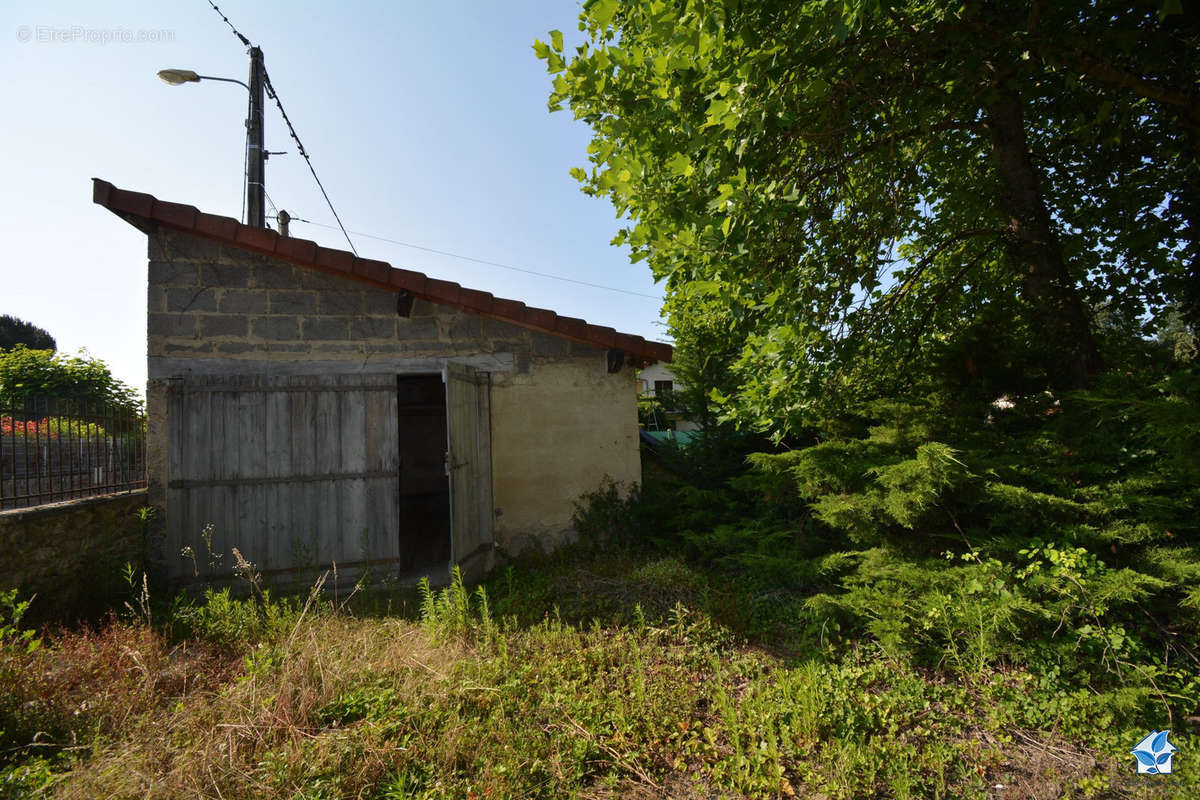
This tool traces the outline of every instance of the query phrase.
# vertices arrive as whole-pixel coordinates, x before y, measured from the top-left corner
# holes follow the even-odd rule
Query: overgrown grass
[[[1003,784],[1005,796],[1194,797],[1200,789],[1197,737],[1177,734],[1176,774],[1151,780],[1134,776],[1128,749],[1145,732],[1143,719],[1123,716],[1113,698],[1063,690],[1025,670],[983,668],[962,681],[891,657],[873,644],[802,658],[771,652],[719,620],[728,606],[755,602],[753,594],[673,557],[600,554],[574,550],[556,557],[518,564],[472,592],[457,580],[442,590],[426,588],[417,619],[361,617],[314,594],[307,602],[243,599],[220,592],[175,617],[189,621],[187,628],[114,618],[98,629],[44,634],[39,648],[9,636],[3,651],[0,715],[5,751],[0,793],[10,797],[432,798],[453,797],[992,797]]]
[[[477,587],[423,585],[415,596],[360,592],[276,597],[235,550],[235,570],[251,589],[248,598],[220,589],[156,604],[131,572],[126,612],[93,629],[29,633],[16,594],[0,593],[0,797],[426,798],[807,797],[819,798],[1200,797],[1200,655],[1194,643],[1200,627],[1200,528],[1196,525],[1200,377],[1192,371],[1144,386],[1057,401],[1042,395],[976,410],[931,399],[877,404],[837,421],[811,446],[749,459],[718,439],[649,463],[643,488],[605,487],[579,505],[580,544],[548,557],[518,559]],[[1137,776],[1130,749],[1151,729],[1170,729],[1178,750],[1171,775]]]

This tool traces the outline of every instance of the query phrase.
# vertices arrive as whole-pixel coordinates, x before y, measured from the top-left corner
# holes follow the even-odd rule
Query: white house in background
[[[686,388],[671,370],[668,364],[657,362],[644,367],[638,374],[639,396],[644,399],[661,397],[664,393],[677,392]],[[680,432],[701,430],[701,425],[684,417],[678,410],[667,408],[668,423],[670,429]]]
[[[656,363],[640,370],[638,374],[639,390],[639,395],[644,398],[652,398],[658,396],[662,393],[680,390],[683,386],[668,367],[660,363]]]

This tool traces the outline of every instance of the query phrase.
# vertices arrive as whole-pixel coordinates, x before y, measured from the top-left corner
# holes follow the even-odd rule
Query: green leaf
[[[709,126],[721,124],[729,109],[729,101],[722,99],[718,99],[711,102],[706,114],[705,127]]]
[[[690,176],[694,173],[695,169],[688,157],[681,153],[676,153],[673,157],[666,162],[666,166],[677,176],[686,177]]]
[[[563,50],[563,35],[561,31],[557,30],[550,31],[551,40],[551,45],[555,51],[560,52]]]
[[[701,295],[716,295],[720,293],[724,285],[717,281],[692,281],[686,285],[686,289],[689,293]]]
[[[619,0],[597,0],[587,9],[590,16],[601,30],[606,29],[610,24],[618,8]]]

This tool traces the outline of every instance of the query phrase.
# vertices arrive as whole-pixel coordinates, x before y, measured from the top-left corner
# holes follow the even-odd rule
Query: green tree
[[[99,406],[112,406],[132,410],[141,409],[141,400],[132,388],[113,377],[106,363],[89,355],[84,350],[72,357],[49,350],[32,350],[21,344],[9,351],[0,350],[0,406],[15,407],[35,398],[42,404],[37,413],[57,413],[56,402],[63,401],[74,405]]]
[[[615,238],[666,282],[670,320],[682,355],[693,349],[692,331],[715,332],[701,317],[723,320],[736,390],[727,402],[742,419],[778,431],[794,428],[816,406],[895,390],[946,368],[976,377],[994,363],[1018,384],[1079,389],[1103,370],[1106,339],[1093,320],[1095,308],[1149,334],[1155,319],[1171,302],[1186,302],[1200,238],[1200,96],[1195,90],[1200,60],[1200,23],[1177,3],[907,2],[890,5],[873,0],[691,0],[589,0],[579,20],[586,41],[569,55],[559,31],[533,46],[554,76],[550,108],[568,107],[591,126],[590,168],[572,171],[588,194],[607,196],[629,223]],[[989,388],[1006,390],[997,372]]]
[[[47,331],[33,324],[10,315],[0,315],[0,349],[11,349],[21,344],[33,349],[56,350],[56,342],[53,336]]]

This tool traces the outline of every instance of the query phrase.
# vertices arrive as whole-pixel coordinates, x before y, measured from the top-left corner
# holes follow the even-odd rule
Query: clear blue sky
[[[593,289],[440,256],[358,236],[358,253],[653,339],[665,337],[659,316],[661,294],[644,263],[630,264],[625,250],[608,245],[620,225],[609,202],[584,196],[567,170],[585,164],[589,130],[566,111],[548,114],[549,77],[530,47],[555,27],[576,40],[578,3],[571,0],[311,3],[217,0],[232,22],[263,50],[271,77],[347,229],[651,295],[642,297]],[[234,84],[204,83],[170,87],[154,75],[166,66],[247,80],[246,51],[205,0],[26,2],[7,0],[0,8],[0,96],[8,111],[0,132],[5,187],[0,193],[0,233],[5,244],[0,279],[0,311],[37,323],[54,334],[63,352],[83,347],[109,363],[117,377],[141,389],[145,380],[145,236],[91,201],[91,177],[235,218],[242,212],[245,91]],[[267,188],[276,205],[299,217],[332,224],[333,220],[275,109],[267,109],[267,149],[290,151],[268,161]],[[296,223],[292,233],[334,247],[346,247],[339,231]]]

